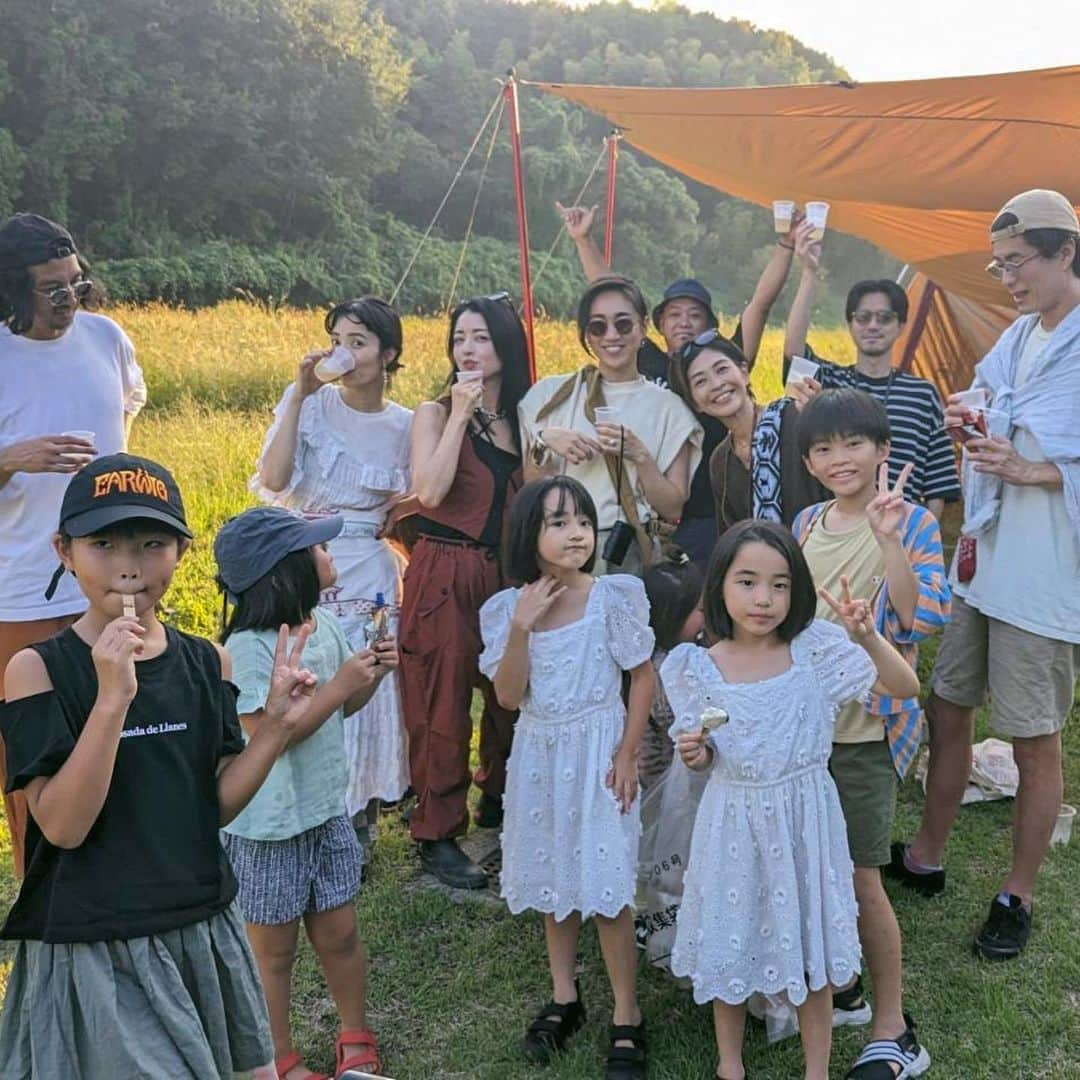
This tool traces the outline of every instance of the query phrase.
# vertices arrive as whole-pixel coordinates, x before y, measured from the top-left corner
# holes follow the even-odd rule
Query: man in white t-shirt
[[[70,476],[98,454],[124,451],[129,424],[146,400],[144,381],[128,337],[110,318],[80,310],[83,303],[94,303],[95,291],[70,234],[63,227],[35,214],[16,214],[0,226],[0,678],[14,652],[57,633],[87,608],[85,599],[70,575],[51,582],[58,561],[52,546],[62,498]],[[21,875],[25,805],[5,798],[17,874]],[[7,770],[0,752],[0,782]]]
[[[945,887],[941,859],[970,770],[974,709],[991,698],[990,724],[994,732],[1011,738],[1020,778],[1014,813],[1012,863],[974,945],[986,958],[1005,959],[1019,955],[1029,938],[1034,884],[1059,812],[1063,790],[1061,730],[1072,705],[1080,655],[1080,344],[1080,224],[1071,203],[1058,192],[1035,190],[1016,196],[1005,205],[991,226],[993,260],[986,269],[1003,283],[1021,315],[977,367],[973,387],[988,392],[990,409],[982,417],[987,435],[965,442],[964,488],[965,520],[954,568],[952,620],[944,634],[933,673],[933,692],[925,708],[931,732],[931,757],[922,825],[911,845],[893,844],[891,874],[928,895]],[[971,430],[977,416],[953,395],[944,415],[947,428]]]

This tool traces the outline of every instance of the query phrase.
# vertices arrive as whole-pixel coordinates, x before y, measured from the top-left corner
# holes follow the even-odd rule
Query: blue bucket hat
[[[687,278],[678,280],[672,283],[665,289],[662,299],[654,308],[652,312],[652,321],[654,326],[658,327],[664,308],[671,300],[689,298],[701,303],[705,308],[712,327],[717,326],[718,321],[712,307],[712,299],[709,290],[697,279]]]
[[[279,507],[264,506],[248,510],[228,520],[219,531],[214,542],[214,552],[220,578],[233,601],[272,570],[280,561],[292,552],[327,542],[339,534],[345,521],[340,514],[308,519]]]

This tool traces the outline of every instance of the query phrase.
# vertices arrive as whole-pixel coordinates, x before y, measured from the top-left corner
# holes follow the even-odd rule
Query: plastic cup
[[[806,218],[813,227],[812,239],[816,241],[822,240],[824,236],[829,208],[829,204],[825,202],[807,202],[806,207]]]
[[[785,235],[790,231],[795,209],[795,202],[788,200],[777,200],[773,202],[774,228],[776,233]]]
[[[62,432],[61,434],[66,437],[77,438],[93,443],[97,433],[91,430],[76,429]]]
[[[1077,814],[1076,807],[1063,803],[1060,807],[1051,838],[1051,844],[1066,844],[1070,842],[1073,825]]]
[[[596,423],[608,423],[615,424],[619,423],[619,411],[616,407],[608,406],[597,406],[594,411]]]
[[[816,379],[820,370],[820,364],[804,357],[794,356],[790,361],[786,385],[789,386],[794,382],[807,378]]]
[[[331,353],[319,361],[314,368],[315,375],[322,382],[330,382],[340,378],[355,368],[355,359],[351,350],[339,345],[333,349]]]
[[[964,407],[974,410],[986,409],[990,405],[991,394],[988,388],[972,388],[950,396],[951,401]]]
[[[483,372],[479,369],[473,369],[471,370],[458,370],[456,374],[456,381],[460,383],[483,382]]]

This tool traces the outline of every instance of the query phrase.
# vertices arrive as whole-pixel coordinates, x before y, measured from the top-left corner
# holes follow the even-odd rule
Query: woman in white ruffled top
[[[721,1080],[743,1080],[741,1053],[746,1001],[753,992],[785,996],[798,1009],[807,1080],[827,1080],[831,1040],[831,986],[844,986],[859,969],[860,951],[852,865],[839,797],[828,769],[834,719],[840,706],[874,691],[907,697],[918,692],[918,678],[896,650],[877,632],[869,602],[849,598],[845,578],[839,602],[822,591],[846,627],[814,619],[816,596],[807,563],[787,528],[751,519],[725,531],[714,551],[704,592],[706,629],[716,643],[709,650],[692,644],[679,644],[664,662],[660,674],[675,716],[671,731],[684,765],[711,772],[695,820],[671,960],[672,974],[691,978],[696,1002],[713,1004]]]
[[[408,490],[411,411],[384,398],[393,372],[399,368],[403,334],[399,315],[382,300],[367,297],[336,305],[324,320],[333,347],[311,352],[300,363],[296,381],[286,389],[266,437],[251,486],[263,500],[309,515],[341,513],[347,523],[330,546],[338,571],[337,585],[324,593],[320,602],[338,618],[354,651],[365,649],[364,628],[381,594],[394,624],[400,602],[404,559],[382,536],[388,515]],[[399,800],[408,786],[408,756],[396,676],[385,677],[368,705],[345,720],[346,751],[349,763],[348,810],[368,848],[367,823],[374,823],[379,800]],[[341,373],[319,369],[330,381],[324,382],[315,368],[333,354],[332,365],[351,369]]]

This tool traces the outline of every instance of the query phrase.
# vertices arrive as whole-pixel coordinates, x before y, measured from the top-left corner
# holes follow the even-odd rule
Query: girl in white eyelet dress
[[[340,514],[346,519],[341,534],[329,544],[338,570],[338,583],[322,595],[320,605],[337,617],[352,650],[366,649],[363,630],[380,592],[389,608],[392,626],[397,620],[405,560],[380,534],[391,511],[409,487],[409,437],[413,412],[384,397],[389,377],[398,367],[402,342],[400,321],[393,309],[378,299],[367,297],[337,305],[325,318],[332,345],[344,345],[352,354],[355,366],[335,383],[320,383],[313,368],[330,350],[315,350],[300,362],[297,380],[286,389],[265,440],[250,487],[264,501],[309,515]],[[371,841],[364,823],[373,824],[379,800],[397,801],[408,787],[408,756],[396,674],[390,674],[363,709],[345,718],[345,750],[348,760],[347,812],[353,817],[368,855]]]
[[[634,900],[639,837],[637,753],[651,703],[654,676],[651,662],[654,640],[644,588],[639,578],[618,573],[595,579],[589,575],[595,549],[596,517],[592,500],[580,483],[567,477],[551,477],[528,484],[517,494],[511,516],[507,575],[529,584],[493,595],[479,612],[484,649],[479,662],[506,708],[521,707],[507,772],[501,892],[512,914],[531,909],[544,913],[555,1006],[578,1002],[574,973],[577,938],[583,918],[596,917],[606,960],[621,958],[608,968],[616,1001],[609,1076],[644,1076],[644,1036],[635,991],[636,952],[631,907]],[[554,1038],[530,1029],[524,1051],[536,1062],[576,1030],[577,1021],[565,1023]],[[622,671],[630,672],[629,712],[621,699]]]
[[[746,1002],[752,993],[784,994],[798,1010],[808,1078],[827,1079],[831,1031],[831,985],[843,986],[859,968],[860,954],[852,866],[839,799],[828,768],[835,714],[841,705],[887,686],[907,690],[914,676],[897,652],[875,631],[868,603],[842,595],[838,602],[823,592],[849,630],[813,617],[815,596],[809,569],[787,528],[749,520],[726,532],[716,548],[705,587],[706,626],[716,643],[710,650],[686,643],[673,649],[660,672],[675,718],[670,730],[684,765],[710,771],[695,821],[671,961],[672,974],[690,977],[697,1003],[713,1002],[721,1079],[742,1080],[741,1045]],[[709,711],[720,725],[709,732]]]

